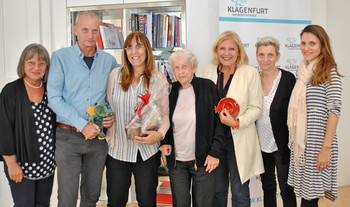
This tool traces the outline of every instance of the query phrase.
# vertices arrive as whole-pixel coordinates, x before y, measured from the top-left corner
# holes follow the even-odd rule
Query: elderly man
[[[99,198],[101,185],[102,176],[108,149],[106,141],[95,138],[99,133],[99,128],[97,125],[88,123],[89,115],[86,113],[88,108],[98,102],[106,103],[106,87],[109,74],[112,69],[118,66],[114,57],[98,49],[96,45],[99,35],[99,20],[96,14],[90,11],[86,11],[78,14],[74,28],[74,32],[78,38],[78,42],[74,46],[58,50],[53,53],[52,57],[48,82],[48,91],[49,105],[57,115],[56,144],[56,155],[58,182],[58,206],[76,206],[79,188],[79,180],[81,175],[81,188],[80,186],[81,199],[80,206],[95,206]],[[109,128],[114,121],[114,117],[106,117],[104,120],[104,127]]]

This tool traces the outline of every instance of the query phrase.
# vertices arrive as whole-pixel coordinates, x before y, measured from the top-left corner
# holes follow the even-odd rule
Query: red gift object
[[[215,107],[215,112],[219,113],[225,108],[234,119],[239,113],[240,109],[238,104],[234,99],[230,98],[224,98],[219,101],[218,106]]]

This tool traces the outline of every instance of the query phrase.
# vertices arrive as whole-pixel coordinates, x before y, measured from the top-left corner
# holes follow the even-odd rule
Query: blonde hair
[[[239,37],[235,32],[230,31],[226,31],[222,33],[221,33],[215,42],[213,46],[213,49],[212,64],[216,65],[220,65],[221,64],[217,55],[217,49],[220,44],[224,41],[227,40],[231,40],[236,44],[237,44],[239,52],[239,56],[238,56],[236,61],[237,67],[242,66],[240,65],[245,65],[249,63],[249,59],[246,53],[242,42]]]
[[[279,42],[276,38],[269,36],[267,36],[262,38],[255,44],[256,48],[256,53],[258,53],[258,50],[260,46],[266,46],[270,45],[275,47],[276,54],[278,55],[279,53],[280,46]]]

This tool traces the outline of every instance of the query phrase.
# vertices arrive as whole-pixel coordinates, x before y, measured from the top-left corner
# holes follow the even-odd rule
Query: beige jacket
[[[227,96],[236,100],[240,107],[240,111],[237,118],[239,119],[239,129],[230,129],[233,137],[237,164],[241,182],[244,183],[252,177],[256,175],[259,175],[264,172],[262,156],[260,145],[256,129],[255,122],[261,114],[262,108],[262,88],[259,74],[257,69],[249,65],[243,65],[238,68],[233,78],[228,91]],[[210,79],[215,83],[217,82],[217,65],[213,65],[211,64],[204,69],[203,77]]]

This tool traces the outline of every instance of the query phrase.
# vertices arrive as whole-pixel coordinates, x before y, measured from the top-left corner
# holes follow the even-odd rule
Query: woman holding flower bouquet
[[[136,196],[139,206],[156,206],[156,190],[158,183],[158,167],[160,164],[159,142],[163,139],[169,127],[168,109],[169,105],[168,97],[169,89],[169,85],[165,76],[154,70],[154,60],[150,44],[146,36],[140,32],[133,32],[127,36],[124,45],[123,62],[123,66],[112,71],[109,78],[107,90],[107,100],[115,114],[116,119],[113,126],[108,130],[106,138],[108,143],[108,155],[106,163],[107,173],[107,186],[108,206],[126,206],[128,199],[128,194],[131,183],[131,175],[134,174],[136,189]],[[155,122],[159,124],[156,130],[143,131],[146,125],[150,125]],[[133,127],[139,123],[139,128],[128,128],[131,121],[135,121]],[[142,136],[134,133],[142,131]],[[146,102],[141,102],[149,95]],[[155,106],[153,111],[150,106]],[[147,107],[147,113],[144,112]]]

